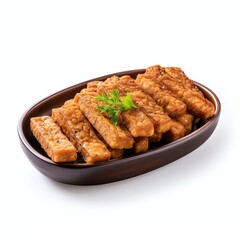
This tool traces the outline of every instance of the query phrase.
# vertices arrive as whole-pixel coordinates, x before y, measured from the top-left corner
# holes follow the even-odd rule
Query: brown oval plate
[[[192,132],[186,136],[174,142],[166,144],[152,144],[148,152],[141,154],[128,154],[121,159],[109,161],[97,164],[91,165],[84,163],[80,156],[75,163],[64,163],[58,164],[51,161],[32,134],[30,130],[30,118],[32,117],[51,114],[51,109],[62,106],[65,101],[74,97],[77,92],[86,87],[88,82],[93,81],[102,81],[113,75],[121,76],[125,75],[129,75],[134,78],[139,74],[145,72],[145,69],[140,69],[110,74],[81,83],[70,87],[49,96],[38,102],[25,112],[20,119],[18,125],[18,135],[24,152],[34,166],[44,175],[56,181],[68,184],[79,185],[88,185],[108,183],[125,179],[145,173],[163,166],[174,161],[191,152],[205,142],[211,135],[217,126],[220,115],[221,105],[219,100],[215,93],[198,82],[194,82],[203,93],[215,106],[215,115],[207,121],[201,121],[195,125]]]

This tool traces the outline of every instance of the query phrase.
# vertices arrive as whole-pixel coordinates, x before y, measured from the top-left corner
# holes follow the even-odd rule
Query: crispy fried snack
[[[139,108],[141,111],[145,113],[152,122],[154,124],[155,132],[155,138],[157,135],[159,139],[161,135],[161,134],[168,131],[170,127],[170,117],[164,112],[163,108],[158,105],[151,96],[142,91],[140,87],[136,84],[135,80],[133,79],[129,76],[124,76],[117,79],[116,80],[117,84],[118,84],[120,89],[122,89],[126,92],[132,93],[131,94],[132,98],[134,102]]]
[[[173,68],[169,67],[167,68],[163,68],[159,65],[147,68],[146,75],[149,77],[162,88],[165,88],[172,92],[176,97],[184,102],[187,106],[188,111],[196,117],[199,117],[203,119],[207,119],[213,116],[215,110],[213,104],[209,100],[204,97],[202,93],[184,73],[180,68]]]
[[[183,125],[185,130],[183,131],[185,132],[184,135],[186,135],[190,133],[192,129],[193,125],[194,117],[192,114],[187,113],[185,114],[184,114],[176,118],[175,120],[179,122]]]
[[[165,133],[164,132],[163,138],[164,138],[166,142],[172,142],[181,138],[184,136],[185,136],[186,132],[185,128],[183,124],[175,120],[172,120],[171,122],[171,126],[169,131]]]
[[[155,101],[157,104],[161,106],[168,115],[172,118],[174,118],[186,113],[187,108],[185,103],[178,99],[172,94],[167,90],[163,88],[156,83],[152,78],[147,75],[143,74],[139,74],[136,79],[135,81],[140,88],[146,93],[150,95]]]
[[[30,127],[34,135],[48,155],[55,162],[70,162],[77,160],[77,150],[81,153],[84,159],[87,163],[92,163],[109,160],[111,158],[121,158],[126,149],[131,149],[136,153],[142,153],[148,150],[150,142],[171,142],[179,139],[190,133],[193,128],[193,124],[199,119],[206,120],[214,115],[215,110],[213,105],[198,88],[190,78],[178,67],[162,67],[158,65],[147,67],[145,73],[137,75],[136,79],[126,76],[119,77],[115,76],[110,77],[104,81],[95,81],[87,83],[87,88],[82,89],[81,92],[76,94],[74,98],[65,102],[64,105],[58,108],[52,109],[52,117],[48,116],[36,117],[30,119]],[[125,105],[131,99],[138,108],[122,111],[118,114],[119,120],[116,126],[109,120],[109,116],[119,112],[118,104],[120,102],[112,97],[109,101],[108,96],[103,96],[100,102],[97,98],[98,95],[111,93],[117,90],[115,96],[118,99],[117,93]],[[127,93],[131,93],[127,97],[123,99]],[[110,109],[108,116],[108,106]],[[98,109],[102,109],[101,113]]]
[[[101,140],[107,147],[111,154],[111,159],[119,159],[123,157],[125,150],[123,149],[115,149],[111,148],[101,136],[102,135],[98,134],[99,139],[101,139]]]
[[[154,133],[150,138],[146,137],[134,137],[134,142],[133,149],[135,153],[142,153],[147,151],[149,146],[149,139],[156,136],[155,135]],[[88,91],[98,92],[100,95],[104,90],[104,86],[102,81],[93,81],[88,84],[87,87],[90,90]],[[113,89],[116,89],[118,87],[117,82],[114,81],[118,79],[118,77],[117,76],[113,76],[111,79],[107,79],[105,82],[110,86],[108,87],[116,87]],[[124,125],[120,123],[120,125],[122,129],[127,131],[126,127]],[[119,91],[123,94],[125,93],[122,89],[118,88]],[[158,135],[158,140],[160,141],[161,137],[160,139]]]
[[[133,137],[148,137],[152,136],[154,132],[154,128],[153,124],[149,118],[139,109],[132,109],[124,111],[121,114],[122,119],[121,120],[122,122],[126,127],[129,131]],[[108,93],[115,89],[119,91],[119,96],[121,97],[127,94],[126,93],[123,89],[121,89],[119,85],[116,81],[117,76],[112,76],[114,77],[109,78],[100,84],[99,84],[97,92],[100,94],[103,92],[107,94]]]
[[[38,117],[34,117],[30,119],[30,127],[33,134],[47,154],[54,162],[71,162],[76,160],[77,158],[77,151],[75,147],[61,131],[60,127],[56,124],[50,116],[42,116]]]
[[[123,130],[120,126],[112,124],[109,119],[104,116],[100,112],[97,108],[97,106],[101,104],[96,98],[97,97],[97,93],[88,89],[83,89],[80,93],[76,94],[74,99],[77,104],[78,104],[80,109],[88,120],[103,138],[111,148],[116,149],[129,149],[133,147],[134,140],[132,136],[127,131]]]
[[[145,137],[136,137],[138,138],[134,138],[134,142],[135,140],[133,148],[135,153],[143,153],[147,151],[149,146],[149,138]]]
[[[72,100],[68,100],[62,107],[52,110],[52,117],[61,127],[63,131],[82,155],[85,162],[90,163],[94,163],[109,160],[111,156],[110,152],[104,143],[98,138],[90,124],[80,110],[77,104]]]
[[[185,112],[185,109],[183,112],[179,111],[178,114],[175,113],[171,115],[178,116],[173,119],[170,118],[167,113],[164,112],[162,107],[157,104],[149,95],[141,90],[140,86],[137,85],[135,81],[128,76],[119,77],[115,76],[109,78],[104,82],[96,82],[91,85],[91,89],[96,89],[96,85],[99,92],[102,92],[103,86],[107,85],[112,87],[112,89],[117,89],[121,92],[130,92],[134,102],[139,108],[142,111],[147,115],[154,125],[154,133],[149,139],[150,142],[158,142],[161,140],[162,136],[170,142],[178,139],[182,137],[186,134],[191,130],[193,117]],[[175,106],[173,101],[172,105],[170,103],[169,107],[172,106],[172,110],[174,113],[174,110],[178,109],[178,104]],[[176,98],[174,98],[175,103],[178,102]]]

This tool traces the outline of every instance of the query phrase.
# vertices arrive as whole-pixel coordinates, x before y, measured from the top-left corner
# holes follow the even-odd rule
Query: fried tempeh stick
[[[114,149],[110,147],[98,132],[96,132],[96,133],[98,137],[107,147],[111,154],[111,159],[118,159],[123,157],[125,150],[123,149]]]
[[[158,134],[159,138],[161,134],[168,131],[170,127],[170,122],[171,118],[164,112],[163,108],[156,103],[153,98],[141,90],[141,89],[130,76],[124,76],[117,79],[117,82],[120,88],[127,92],[131,92],[132,99],[137,106],[138,106],[140,110],[144,112],[154,124],[155,132],[155,138]]]
[[[183,135],[186,135],[191,132],[193,126],[194,116],[191,114],[188,113],[184,114],[180,116],[177,118],[175,119],[183,125],[185,130],[185,134]]]
[[[193,88],[195,87],[192,80],[188,78],[184,72],[183,72],[181,68],[177,67],[164,67],[164,71],[173,78],[176,79],[181,82],[184,86],[189,88]]]
[[[160,105],[168,115],[172,118],[178,117],[179,116],[185,113],[187,109],[186,104],[179,100],[175,97],[168,91],[164,89],[161,88],[154,80],[149,77],[147,77],[143,74],[138,74],[138,75],[135,81],[140,88],[154,99],[158,105]]]
[[[173,78],[177,79],[177,81],[182,83],[185,87],[191,88],[194,87],[192,80],[189,79],[186,75],[181,69],[182,68],[174,67],[162,67],[159,65],[155,65],[147,68],[145,73],[149,78],[150,76],[153,80],[157,80],[160,76],[160,78],[166,76],[170,76]]]
[[[98,138],[90,124],[80,110],[77,104],[72,100],[68,100],[61,108],[53,109],[52,113],[52,117],[61,127],[63,131],[73,143],[78,150],[82,155],[85,162],[90,163],[94,163],[103,161],[107,161],[110,159],[111,155],[110,151],[108,151],[107,146]]]
[[[135,153],[143,153],[147,151],[149,146],[149,138],[145,137],[138,137],[133,139],[135,140],[133,148]]]
[[[124,153],[124,149],[114,149],[109,146],[99,133],[94,131],[94,129],[92,129],[92,127],[87,120],[86,118],[86,120],[90,126],[92,130],[97,136],[106,146],[108,150],[111,154],[111,159],[117,159],[122,157]],[[76,105],[75,101],[74,102]],[[106,152],[108,155],[107,151]],[[80,112],[80,109],[79,110]]]
[[[111,148],[103,138],[98,132],[95,132],[100,140],[106,145],[111,154],[111,159],[117,159],[122,158],[122,157],[124,154],[124,149],[115,149]],[[95,90],[93,87],[91,87],[88,89],[90,93],[92,91],[94,94]]]
[[[154,133],[150,138],[149,136],[149,141],[152,142],[158,142],[162,139],[163,133],[154,132]]]
[[[163,138],[168,142],[172,142],[181,138],[186,135],[186,130],[183,124],[175,120],[171,120],[171,126],[169,131],[165,133],[164,132]]]
[[[163,133],[156,131],[154,133],[150,138],[149,136],[149,141],[154,142],[159,142],[161,139],[162,135],[166,132],[166,134],[164,134],[165,139],[168,139],[168,141],[173,141],[179,139],[179,138],[184,136],[187,131],[184,126],[188,124],[186,122],[185,125],[179,121],[178,123],[177,119],[173,121],[166,113],[165,117],[167,117],[167,125],[163,125],[164,129]],[[113,76],[113,77],[106,80],[106,83],[111,83],[112,87],[120,89],[121,92],[122,90],[121,86],[127,86],[123,88],[127,89],[131,93],[133,100],[138,100],[133,98],[133,96],[142,96],[143,100],[139,100],[144,102],[145,104],[145,99],[148,94],[142,93],[146,95],[144,95],[137,93],[139,91],[135,91],[136,94],[134,94],[134,89],[137,89],[138,86],[136,86],[135,81],[133,84],[131,81],[128,83],[126,82],[130,79],[129,78],[128,76],[124,76],[120,78],[115,76]],[[89,87],[92,91],[94,88],[95,92],[97,88],[101,89],[103,83],[101,82],[92,82]],[[163,111],[161,107],[157,105],[155,101],[150,97],[152,100],[150,105],[153,104],[157,106],[156,109],[161,109],[160,113],[161,112]],[[148,111],[154,111],[153,108],[148,107]],[[147,107],[150,102],[150,101],[146,103]],[[181,117],[182,121],[184,120]],[[136,105],[137,105],[135,101],[134,101]],[[152,120],[153,122],[154,124],[154,120]],[[143,109],[140,110],[144,111]]]
[[[214,115],[214,110],[215,112],[214,106],[209,100],[205,98],[203,94],[183,72],[180,68],[171,68],[169,67],[165,69],[158,65],[153,67],[149,67],[146,71],[146,73],[151,75],[154,82],[156,82],[160,86],[165,88],[172,92],[177,98],[182,100],[187,106],[188,111],[194,115],[194,116],[199,117],[203,119],[207,119]]]
[[[30,119],[30,127],[33,134],[47,154],[54,162],[72,162],[76,160],[77,158],[77,151],[75,147],[61,131],[60,127],[56,124],[50,116],[42,116],[38,117],[34,117]]]
[[[116,149],[129,149],[133,147],[134,140],[132,136],[126,131],[120,128],[120,126],[112,124],[109,119],[102,115],[98,109],[97,110],[97,106],[101,104],[99,102],[96,98],[98,93],[91,91],[87,90],[89,89],[85,89],[80,92],[80,93],[76,94],[74,99],[79,105],[80,109],[92,125],[103,138],[111,148]]]
[[[132,99],[134,102],[142,112],[144,112],[147,117],[151,120],[154,126],[154,134],[150,137],[148,142],[145,138],[145,147],[143,147],[143,145],[144,141],[135,140],[135,151],[141,151],[137,149],[147,149],[148,147],[149,141],[152,142],[158,142],[161,140],[163,133],[168,131],[170,128],[170,124],[171,120],[169,116],[163,111],[162,107],[156,104],[156,102],[147,94],[143,92],[130,76],[117,77],[115,76],[110,80],[115,82],[121,90],[131,93]],[[101,82],[99,83],[95,83],[95,88],[100,86]],[[89,86],[93,88],[94,83]],[[139,147],[137,146],[140,145]]]
[[[154,135],[149,138],[147,137],[134,137],[134,143],[133,148],[135,153],[142,153],[147,151],[149,146],[149,139],[153,137],[156,139],[155,133]],[[101,81],[95,81],[88,83],[87,88],[90,90],[88,91],[93,91],[97,92],[98,90],[98,93],[102,93],[103,89],[102,86],[103,82]],[[115,80],[116,79],[119,77],[113,76],[112,78],[107,80],[108,83],[110,80],[112,85],[114,83],[115,84],[110,86],[115,87],[114,89],[118,88],[117,87]],[[126,127],[121,125],[122,130],[123,129],[126,129]],[[158,134],[158,139],[160,142],[160,138]],[[123,90],[117,89],[121,91]],[[113,82],[112,81],[113,79]]]
[[[149,118],[139,109],[132,109],[121,112],[122,122],[126,127],[129,131],[133,137],[148,137],[152,136],[154,132],[154,128],[153,124]],[[99,85],[97,91],[100,95],[103,91],[106,94],[112,91],[113,89],[118,90],[120,98],[126,95],[126,92],[122,89],[120,88],[119,84],[117,84],[116,80],[117,76],[112,76],[100,84]]]

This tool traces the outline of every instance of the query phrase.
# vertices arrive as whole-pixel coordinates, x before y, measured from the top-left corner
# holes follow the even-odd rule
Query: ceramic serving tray
[[[139,74],[145,72],[145,69],[138,69],[118,73],[114,73],[86,81],[62,90],[47,97],[36,103],[25,112],[20,119],[18,125],[18,133],[23,150],[27,157],[36,169],[46,176],[56,181],[68,184],[81,185],[88,185],[108,183],[125,179],[139,175],[161,167],[174,161],[188,154],[203,144],[211,135],[217,126],[220,115],[221,107],[220,101],[214,92],[205,86],[197,82],[193,82],[203,93],[207,99],[211,101],[215,107],[215,112],[214,116],[206,121],[201,121],[194,125],[191,133],[184,137],[174,142],[165,144],[161,143],[150,144],[150,148],[146,153],[138,154],[128,153],[121,159],[112,160],[96,164],[85,164],[80,155],[77,161],[73,163],[55,163],[51,161],[32,134],[30,130],[30,118],[43,115],[51,115],[52,108],[61,107],[65,101],[74,97],[81,89],[86,88],[88,82],[93,81],[102,81],[113,75],[121,76],[125,75],[129,75],[134,78]]]

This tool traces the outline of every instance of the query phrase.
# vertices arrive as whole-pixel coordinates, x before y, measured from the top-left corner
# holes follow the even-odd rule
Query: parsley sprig
[[[102,95],[98,95],[97,97],[97,101],[98,100],[105,103],[106,104],[102,106],[98,106],[97,109],[102,113],[106,113],[109,115],[108,116],[115,125],[117,125],[118,121],[118,117],[121,112],[124,111],[137,108],[137,106],[133,103],[132,98],[130,93],[126,93],[126,96],[124,96],[120,98],[118,90],[114,89],[110,92],[107,94],[103,93]]]

